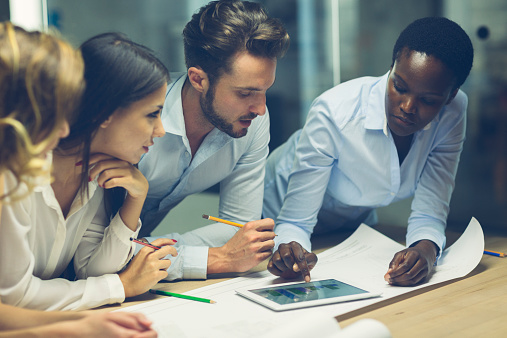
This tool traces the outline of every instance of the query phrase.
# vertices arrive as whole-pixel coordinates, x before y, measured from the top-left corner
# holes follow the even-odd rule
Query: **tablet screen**
[[[324,280],[280,286],[276,286],[267,288],[248,290],[251,292],[259,296],[272,301],[278,304],[283,305],[330,298],[367,293],[369,292],[367,291],[333,279],[327,279],[329,280]]]

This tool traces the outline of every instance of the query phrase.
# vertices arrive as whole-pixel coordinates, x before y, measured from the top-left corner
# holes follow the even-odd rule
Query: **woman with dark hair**
[[[87,309],[105,304],[122,302],[125,298],[144,293],[166,275],[171,260],[163,259],[167,254],[176,255],[172,239],[161,239],[153,244],[163,247],[159,250],[145,248],[139,252],[126,269],[124,269],[135,251],[130,238],[136,237],[140,227],[139,215],[148,190],[148,183],[135,165],[153,143],[153,139],[164,134],[160,114],[165,96],[168,71],[150,50],[131,41],[121,34],[107,33],[89,39],[81,47],[85,68],[86,89],[76,116],[71,123],[69,136],[61,142],[53,154],[54,177],[52,183],[40,187],[21,204],[4,208],[3,233],[8,232],[10,240],[3,248],[17,254],[10,257],[0,256],[0,267],[14,264],[18,268],[0,281],[0,294],[6,303],[34,309]],[[71,262],[78,280],[72,281],[59,277],[64,273]],[[117,197],[111,196],[114,189]]]
[[[69,131],[68,118],[74,113],[84,89],[83,74],[83,61],[79,52],[75,51],[69,44],[51,35],[35,31],[29,32],[9,22],[0,22],[0,216],[4,204],[10,205],[18,203],[28,197],[37,185],[39,176],[49,178],[50,165],[47,165],[46,154],[57,145],[59,139],[68,135]],[[0,303],[0,337],[59,336],[88,337],[92,336],[111,337],[115,336],[156,337],[156,332],[150,328],[151,322],[142,314],[120,312],[110,313],[39,311],[20,308],[4,304]],[[8,260],[3,260],[0,267],[2,279],[17,269],[16,265],[9,264]],[[13,259],[18,253],[2,243],[0,247],[0,256]],[[24,247],[27,243],[17,243]],[[8,182],[4,190],[4,181]]]

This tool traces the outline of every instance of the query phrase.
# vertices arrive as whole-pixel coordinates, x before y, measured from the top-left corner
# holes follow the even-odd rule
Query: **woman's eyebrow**
[[[396,80],[397,81],[401,82],[401,84],[409,88],[411,88],[410,87],[400,75],[395,72],[393,74]],[[429,95],[441,97],[445,96],[443,94],[438,92],[434,92],[428,91],[429,92],[424,92],[425,95]]]

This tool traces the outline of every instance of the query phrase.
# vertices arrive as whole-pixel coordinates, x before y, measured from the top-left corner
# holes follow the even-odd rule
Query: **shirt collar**
[[[176,79],[173,82],[169,83],[167,91],[161,118],[163,126],[166,132],[177,135],[184,136],[186,135],[185,122],[184,122],[182,101],[181,96],[181,92],[184,84],[187,78],[187,73],[179,73],[172,77]]]
[[[368,96],[363,98],[367,103],[366,109],[365,126],[366,129],[377,130],[383,130],[387,136],[387,123],[385,107],[385,100],[387,81],[389,72],[387,72],[374,83],[369,91],[365,91],[364,95]]]

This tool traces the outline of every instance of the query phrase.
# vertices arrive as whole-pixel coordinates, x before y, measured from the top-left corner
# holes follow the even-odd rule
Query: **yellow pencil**
[[[202,216],[203,218],[218,222],[234,226],[239,227],[241,228],[245,225],[241,224],[225,220],[211,216],[203,214]]]
[[[234,222],[225,220],[215,217],[204,214],[201,216],[205,219],[207,219],[218,222],[242,228],[245,225],[238,223]],[[275,234],[275,236],[279,236],[277,235]]]

